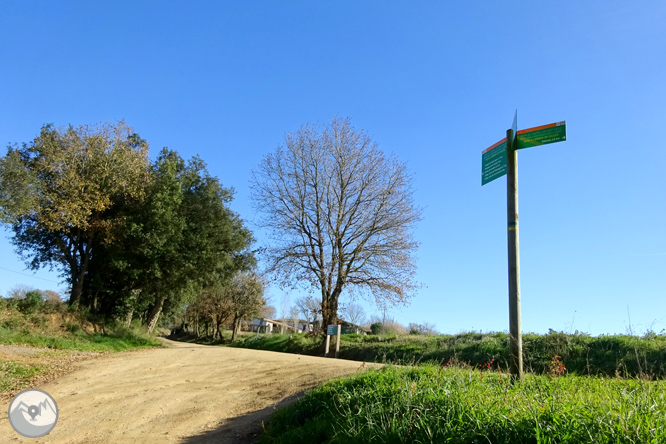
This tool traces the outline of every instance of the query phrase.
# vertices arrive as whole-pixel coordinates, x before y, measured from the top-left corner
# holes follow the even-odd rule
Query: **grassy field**
[[[94,332],[93,326],[82,317],[68,311],[64,304],[46,305],[29,313],[23,312],[8,300],[0,300],[0,345],[15,347],[0,347],[0,394],[8,395],[39,382],[43,382],[69,370],[73,362],[106,352],[114,352],[139,348],[162,346],[158,340],[141,334],[135,330],[119,327],[106,329],[105,334]]]
[[[496,444],[535,443],[666,443],[666,335],[649,334],[642,337],[622,335],[592,337],[584,334],[551,333],[545,335],[527,334],[523,336],[526,377],[524,383],[512,384],[507,373],[509,354],[509,336],[503,333],[473,333],[433,336],[376,336],[342,335],[340,358],[401,364],[361,373],[348,379],[331,382],[306,394],[305,398],[292,406],[275,414],[260,442],[265,444],[298,442],[321,443],[489,443]],[[312,355],[321,355],[321,338],[297,335],[246,335],[233,346]]]
[[[585,334],[568,334],[553,332],[544,335],[528,334],[523,335],[525,369],[537,374],[547,374],[555,359],[566,367],[566,374],[649,378],[658,379],[666,378],[666,335],[651,334],[641,337],[621,335],[592,337]],[[490,365],[494,368],[508,369],[509,356],[509,335],[504,333],[466,333],[455,335],[422,336],[412,335],[399,336],[341,335],[340,358],[371,362],[384,362],[400,364],[415,364],[429,362],[441,364],[449,362],[460,363],[474,367]],[[255,339],[255,335],[241,336],[233,346],[247,348],[313,355],[322,355],[321,338],[302,335],[268,334]]]
[[[602,443],[666,443],[666,383],[631,379],[574,376],[528,375],[522,384],[511,384],[504,372],[431,365],[423,365],[415,367],[386,367],[361,373],[347,379],[330,382],[307,393],[304,399],[274,415],[259,443],[412,443],[491,444]]]

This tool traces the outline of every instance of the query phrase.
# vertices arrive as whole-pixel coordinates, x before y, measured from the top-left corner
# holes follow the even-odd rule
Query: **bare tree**
[[[266,305],[261,309],[260,316],[264,318],[273,320],[276,318],[277,312],[274,306],[270,305]]]
[[[284,326],[285,326],[284,322],[286,319],[290,311],[290,298],[289,294],[284,294],[282,300],[281,308],[280,327],[280,334],[284,333]]]
[[[348,119],[335,118],[321,129],[308,125],[285,137],[285,143],[263,158],[259,166],[253,173],[252,187],[253,199],[258,210],[265,216],[260,224],[272,231],[273,244],[267,249],[269,264],[268,270],[283,287],[300,281],[307,282],[321,291],[321,305],[324,325],[336,323],[339,297],[346,285],[389,303],[404,303],[412,296],[416,286],[414,279],[415,266],[413,254],[418,246],[412,235],[412,229],[421,216],[421,210],[414,205],[410,178],[405,165],[393,157],[386,157],[368,135],[353,128]]]
[[[354,303],[349,303],[344,306],[341,311],[345,320],[355,325],[360,326],[366,322],[367,317],[365,312],[362,306],[358,304]]]
[[[295,306],[291,308],[290,314],[290,318],[293,324],[295,333],[298,333],[299,319],[299,312],[298,308]]]
[[[434,324],[426,322],[422,324],[414,323],[409,323],[408,328],[409,334],[420,335],[437,335],[438,333],[436,329]]]
[[[28,293],[37,289],[29,285],[21,284],[17,284],[8,290],[7,294],[7,298],[20,299],[24,299],[27,293]]]
[[[52,290],[44,290],[43,293],[45,301],[51,304],[57,304],[62,302],[62,300],[60,294]]]
[[[311,295],[306,297],[302,297],[296,300],[296,306],[305,319],[308,323],[312,323],[314,328],[321,310],[321,304],[315,300]]]

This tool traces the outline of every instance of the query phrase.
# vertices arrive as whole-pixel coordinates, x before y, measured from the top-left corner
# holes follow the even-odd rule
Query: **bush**
[[[36,312],[39,308],[43,306],[44,300],[41,292],[37,290],[34,290],[26,293],[25,298],[19,300],[17,304],[18,309],[21,313],[28,314],[32,314]]]
[[[73,333],[77,333],[81,331],[82,329],[80,325],[75,323],[66,323],[65,326],[65,328],[68,332]]]
[[[378,335],[382,333],[383,331],[383,324],[379,322],[377,322],[372,324],[371,324],[370,328],[373,335]]]

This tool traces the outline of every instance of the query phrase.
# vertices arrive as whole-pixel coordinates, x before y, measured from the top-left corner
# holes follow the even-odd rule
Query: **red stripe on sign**
[[[536,131],[540,130],[554,127],[558,126],[558,123],[551,123],[553,124],[549,124],[535,127],[518,131],[517,134],[518,135]]]
[[[489,151],[498,146],[506,141],[506,138],[504,138],[490,147],[483,151],[482,154],[484,154]]]

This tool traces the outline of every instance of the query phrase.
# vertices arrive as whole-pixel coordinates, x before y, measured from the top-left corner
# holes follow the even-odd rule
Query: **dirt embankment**
[[[331,378],[362,371],[360,362],[223,347],[212,347],[167,341],[171,347],[118,353],[78,363],[75,371],[52,382],[39,387],[52,395],[58,404],[59,412],[58,423],[51,433],[38,441],[45,443],[252,443],[261,430],[261,423],[270,417],[276,405],[284,405],[294,400],[299,393]],[[6,415],[0,416],[0,443],[33,443],[32,439],[24,438],[12,430]],[[5,412],[10,400],[4,400]]]

